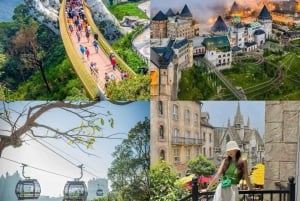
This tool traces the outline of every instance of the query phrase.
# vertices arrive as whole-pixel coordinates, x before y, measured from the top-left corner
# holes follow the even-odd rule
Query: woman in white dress
[[[240,149],[235,141],[229,141],[226,145],[226,149],[227,157],[222,162],[215,177],[213,179],[209,184],[206,189],[201,191],[208,191],[218,180],[223,178],[227,178],[227,182],[220,182],[217,187],[215,193],[213,201],[239,201],[238,187],[237,186],[241,179],[245,179],[249,189],[252,190],[252,186],[249,179],[248,174],[247,161],[242,159]],[[231,183],[231,185],[229,184],[227,183]]]

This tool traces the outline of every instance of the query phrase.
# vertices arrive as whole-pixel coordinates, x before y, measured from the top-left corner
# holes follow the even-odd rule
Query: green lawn
[[[265,100],[300,100],[300,56],[298,56],[298,50],[293,49],[289,52],[284,52],[284,54],[270,54],[265,60],[281,66],[285,71],[284,81],[280,87],[273,89],[267,93],[261,93],[260,95],[256,95],[256,97],[248,97],[248,99]],[[221,72],[236,86],[242,87],[244,89],[257,85],[271,79],[274,73],[274,69],[271,68],[275,68],[270,65],[264,64],[257,65],[251,64],[252,60],[250,59],[244,59],[237,63],[233,63],[231,69],[226,69]],[[225,88],[224,93],[227,94],[231,93]],[[300,39],[297,43],[300,43]]]
[[[140,18],[144,19],[148,19],[147,15],[142,11],[138,8],[138,4],[137,3],[133,3],[129,2],[130,3],[126,3],[116,4],[112,6],[107,7],[118,20],[123,20],[121,19],[125,16],[137,16]]]
[[[244,62],[242,63],[233,64],[233,68],[224,70],[222,72],[235,86],[239,86],[245,89],[252,86],[259,84],[266,81],[270,79],[263,71],[262,66]]]

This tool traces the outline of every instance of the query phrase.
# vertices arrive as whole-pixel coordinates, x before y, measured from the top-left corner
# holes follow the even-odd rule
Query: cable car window
[[[99,189],[96,191],[96,195],[99,196],[103,196],[103,190],[102,189]]]

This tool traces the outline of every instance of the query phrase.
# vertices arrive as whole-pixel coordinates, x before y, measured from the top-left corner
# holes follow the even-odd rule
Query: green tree
[[[196,158],[192,159],[188,162],[188,167],[190,168],[191,172],[198,176],[205,175],[203,176],[208,176],[213,174],[216,173],[216,167],[213,162],[212,162],[203,156],[204,155],[199,154]]]
[[[196,67],[194,66],[183,71],[179,85],[179,89],[178,98],[181,100],[201,100],[208,99],[213,93],[213,88],[211,84],[207,81],[207,75],[204,75],[203,68],[205,67]]]
[[[109,82],[107,86],[107,94],[110,99],[115,100],[149,100],[150,98],[150,77],[148,74],[144,76],[142,75],[136,75],[135,77],[123,80],[118,82],[114,81]]]
[[[46,26],[42,25],[30,16],[28,9],[25,5],[20,5],[14,10],[13,22],[0,22],[0,53],[6,54],[4,62],[0,62],[0,79],[1,85],[7,89],[4,94],[6,96],[1,100],[87,100],[84,90],[77,76],[74,72],[71,65],[66,56],[64,47],[60,38],[47,28]],[[46,89],[51,87],[51,93]]]
[[[129,131],[128,139],[123,140],[121,144],[117,146],[115,151],[113,154],[114,159],[108,171],[108,177],[112,182],[112,189],[116,192],[121,193],[123,199],[126,200],[141,200],[141,201],[150,199],[150,182],[149,178],[150,160],[150,121],[147,117],[143,122],[138,122],[134,128]]]
[[[122,194],[120,192],[112,191],[101,197],[93,199],[93,201],[129,201],[124,199],[123,200]]]
[[[20,59],[25,66],[25,67],[30,68],[36,68],[40,70],[42,77],[48,91],[49,92],[51,91],[50,88],[49,84],[46,78],[44,67],[44,60],[46,59],[46,55],[44,50],[39,44],[37,40],[37,33],[39,26],[39,25],[36,21],[32,20],[29,25],[22,27],[12,39],[11,44],[8,48],[7,46],[8,51],[7,52],[11,57],[15,57],[20,58]]]
[[[175,185],[177,175],[170,165],[165,162],[165,161],[161,160],[150,168],[150,182],[151,196],[150,200],[153,201],[163,201],[178,200],[182,198],[186,195],[188,194],[188,192],[184,190],[179,186]]]
[[[139,67],[143,66],[147,66],[146,65],[145,61],[140,58],[135,51],[132,50],[132,40],[135,34],[136,34],[143,29],[142,28],[141,26],[137,26],[133,31],[122,36],[118,41],[114,42],[112,46],[113,48],[118,54],[127,64],[135,73],[139,73],[140,71]]]

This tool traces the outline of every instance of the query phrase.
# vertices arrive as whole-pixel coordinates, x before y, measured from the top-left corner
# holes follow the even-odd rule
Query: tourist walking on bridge
[[[207,188],[201,191],[208,191],[221,177],[221,180],[216,189],[213,201],[239,201],[239,195],[237,186],[242,178],[246,180],[247,185],[250,190],[252,190],[252,186],[248,174],[247,161],[241,158],[241,152],[239,147],[235,141],[229,141],[226,145],[226,150],[227,156],[222,162],[215,177],[213,179],[209,184]]]
[[[99,45],[97,40],[95,39],[94,38],[93,45],[95,49],[95,52],[98,53]]]
[[[82,59],[84,59],[85,52],[85,48],[81,43],[80,45],[80,51],[82,55]]]

